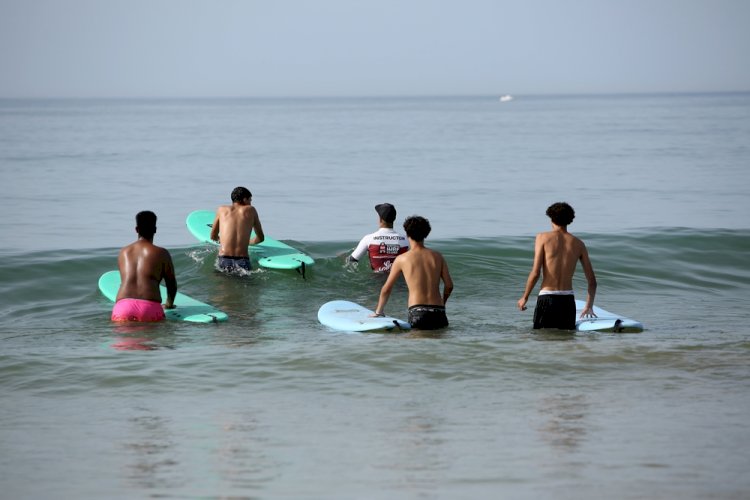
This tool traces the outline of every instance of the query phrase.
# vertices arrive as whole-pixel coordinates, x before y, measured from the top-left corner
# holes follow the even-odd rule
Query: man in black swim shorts
[[[596,277],[585,244],[566,230],[575,217],[574,209],[567,203],[561,202],[552,204],[545,212],[551,221],[552,230],[536,235],[533,267],[528,277],[524,293],[517,303],[519,310],[525,310],[528,299],[541,273],[542,282],[534,314],[534,329],[547,328],[555,328],[575,331],[576,309],[573,288],[573,276],[578,262],[581,262],[588,285],[587,300],[580,317],[594,316],[593,305],[597,287]]]
[[[402,273],[408,288],[409,321],[414,329],[436,329],[448,326],[448,321],[445,312],[445,304],[454,288],[445,258],[438,252],[425,247],[424,240],[432,229],[428,220],[418,216],[413,216],[406,219],[403,225],[409,240],[409,250],[395,258],[389,276],[381,290],[375,316],[383,316],[385,307],[395,282]],[[441,280],[443,284],[443,293],[439,292]]]
[[[251,204],[252,194],[247,188],[241,186],[234,189],[231,194],[232,204],[218,207],[211,231],[210,238],[220,244],[217,265],[218,269],[231,272],[241,270],[250,271],[251,267],[248,246],[264,242],[264,232],[256,208]]]

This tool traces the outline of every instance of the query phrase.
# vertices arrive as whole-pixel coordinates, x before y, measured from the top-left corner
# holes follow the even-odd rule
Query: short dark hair
[[[429,235],[431,228],[429,221],[425,218],[420,216],[410,216],[404,221],[403,226],[407,236],[417,242],[421,242]]]
[[[136,216],[136,230],[139,235],[146,238],[152,238],[156,231],[156,227],[157,217],[155,213],[151,211],[140,211]]]
[[[234,203],[240,202],[247,198],[251,198],[252,196],[251,192],[247,188],[239,186],[234,189],[231,194],[231,201]]]
[[[575,213],[572,207],[567,202],[558,202],[549,206],[545,213],[551,219],[553,223],[559,226],[566,226],[570,224],[575,217]]]

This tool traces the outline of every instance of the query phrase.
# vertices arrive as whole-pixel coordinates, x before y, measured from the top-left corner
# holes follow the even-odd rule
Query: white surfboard
[[[630,318],[612,313],[594,305],[593,310],[597,317],[583,318],[579,318],[582,311],[585,305],[585,301],[580,300],[576,300],[576,319],[576,330],[584,332],[611,332],[624,333],[641,332],[644,328],[642,323]]]
[[[408,322],[392,317],[370,317],[374,312],[356,303],[342,300],[336,300],[325,303],[321,306],[318,312],[318,319],[320,323],[330,328],[341,331],[355,332],[378,331],[405,331],[411,328]]]

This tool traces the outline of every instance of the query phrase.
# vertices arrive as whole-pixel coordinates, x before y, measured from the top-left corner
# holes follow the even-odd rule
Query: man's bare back
[[[236,202],[228,206],[220,206],[217,210],[211,233],[211,239],[220,243],[219,256],[249,257],[248,246],[264,242],[264,233],[255,207],[251,206],[248,199],[247,203]],[[252,231],[255,231],[255,236],[251,238]]]
[[[121,279],[121,284],[116,298],[118,301],[125,298],[147,300],[161,303],[160,283],[163,278],[168,291],[168,296],[165,304],[165,308],[173,308],[177,287],[174,269],[171,257],[167,250],[157,246],[146,239],[140,238],[139,240],[123,248],[120,252],[118,258],[118,263]]]
[[[452,281],[444,258],[440,253],[417,244],[410,250],[398,257],[391,268],[391,276],[402,273],[406,282],[409,291],[408,306],[419,305],[433,305],[444,306],[446,298],[441,295],[440,286],[441,279],[443,280],[447,289],[452,289]]]
[[[551,231],[538,234],[535,248],[535,252],[542,261],[542,277],[541,290],[557,291],[573,289],[572,279],[579,259],[583,262],[585,256],[587,261],[588,256],[585,246],[582,241],[569,233],[560,231]]]

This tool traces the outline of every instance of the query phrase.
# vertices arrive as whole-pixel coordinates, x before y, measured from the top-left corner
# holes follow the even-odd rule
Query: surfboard
[[[607,332],[628,333],[639,332],[643,331],[644,327],[642,323],[633,319],[620,315],[612,313],[594,305],[593,310],[597,317],[578,319],[576,322],[576,330],[584,332]],[[585,305],[585,301],[580,300],[576,300],[576,317],[578,318]]]
[[[369,317],[374,312],[354,302],[339,300],[335,300],[326,303],[321,306],[318,311],[318,319],[321,324],[335,330],[353,332],[382,331],[402,331],[409,330],[411,327],[408,322],[392,317]]]
[[[175,309],[165,309],[165,315],[168,320],[173,320],[203,323],[214,323],[227,321],[228,317],[225,313],[207,304],[192,298],[182,293],[178,292],[175,299]],[[98,284],[99,288],[103,295],[111,301],[115,302],[118,290],[121,282],[120,273],[116,270],[105,272],[99,279]],[[167,294],[166,287],[160,286],[161,293],[164,298]]]
[[[304,275],[305,268],[314,264],[314,260],[308,255],[278,240],[265,236],[264,241],[257,245],[248,246],[250,256],[255,258],[260,266],[273,269],[297,269]],[[215,217],[215,212],[208,210],[199,210],[191,212],[187,217],[186,224],[191,234],[201,242],[219,246],[215,241],[210,239],[210,233]]]

